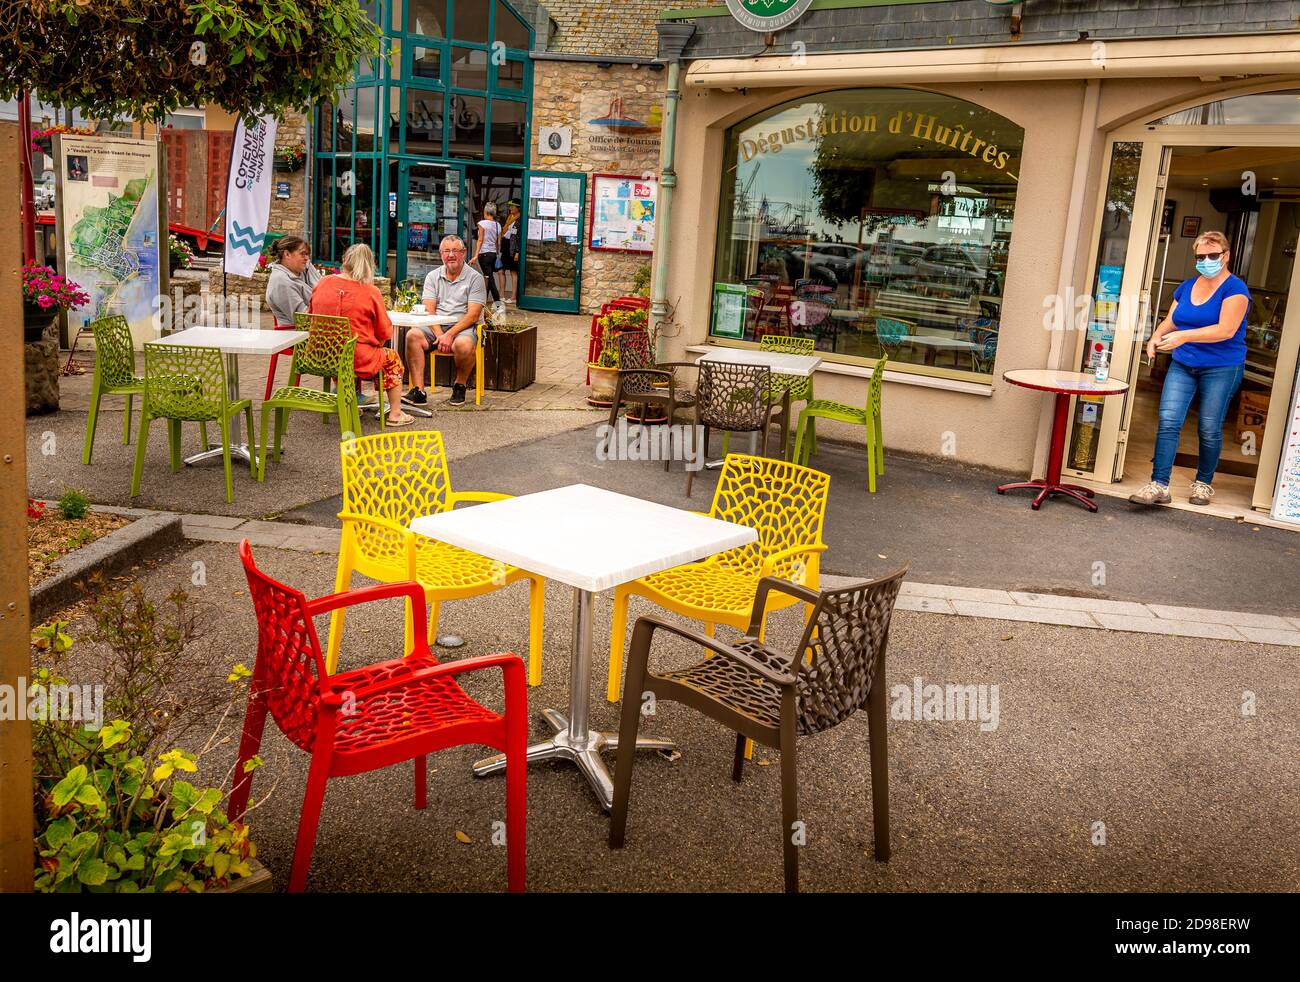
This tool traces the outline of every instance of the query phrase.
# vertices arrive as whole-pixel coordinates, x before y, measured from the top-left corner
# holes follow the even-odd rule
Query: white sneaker
[[[1191,485],[1191,492],[1189,500],[1191,504],[1204,506],[1209,504],[1215,492],[1212,486],[1207,483],[1198,480],[1194,480]]]
[[[1129,497],[1130,502],[1142,505],[1168,504],[1172,500],[1167,486],[1152,481]]]

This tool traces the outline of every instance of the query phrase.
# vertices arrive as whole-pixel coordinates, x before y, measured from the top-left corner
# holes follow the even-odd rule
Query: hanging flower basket
[[[50,267],[29,262],[21,270],[23,310],[24,341],[38,342],[44,339],[45,333],[60,311],[76,309],[90,302],[90,298],[79,285],[63,276]]]
[[[277,146],[274,151],[274,170],[284,172],[293,172],[303,168],[305,161],[305,147],[300,144],[288,146]]]

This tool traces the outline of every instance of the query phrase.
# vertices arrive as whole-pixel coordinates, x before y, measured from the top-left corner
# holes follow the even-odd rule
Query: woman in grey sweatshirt
[[[321,275],[310,262],[310,249],[300,236],[286,235],[274,243],[275,262],[271,265],[265,296],[266,302],[274,316],[277,327],[294,327],[294,313],[308,311],[313,286],[321,279]]]

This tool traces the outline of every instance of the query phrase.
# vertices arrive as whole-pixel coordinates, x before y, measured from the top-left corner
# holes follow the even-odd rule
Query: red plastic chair
[[[256,568],[247,538],[239,546],[259,624],[258,647],[228,816],[239,821],[247,806],[253,776],[243,766],[258,753],[268,710],[285,736],[312,756],[289,882],[289,892],[303,892],[328,779],[371,771],[413,759],[416,809],[426,808],[427,754],[454,746],[482,743],[507,755],[506,805],[508,887],[513,893],[525,890],[527,695],[523,661],[513,653],[487,655],[443,665],[430,653],[426,637],[424,591],[414,582],[388,584],[309,600],[299,591],[278,582]],[[377,663],[329,676],[312,618],[342,607],[395,597],[406,597],[415,620],[414,647],[407,657]],[[460,688],[453,677],[461,673],[497,667],[504,671],[505,715],[483,707]]]
[[[281,353],[277,352],[271,355],[264,401],[268,401],[272,398],[277,363]],[[278,331],[285,330],[297,330],[296,325],[283,325],[276,322],[274,329]],[[295,386],[299,384],[299,378],[295,376],[289,380],[289,384]],[[282,353],[288,357],[292,357],[294,348]]]

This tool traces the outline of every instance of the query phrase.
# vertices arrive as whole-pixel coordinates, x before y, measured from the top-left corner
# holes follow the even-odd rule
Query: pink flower
[[[53,300],[47,295],[42,295],[36,301],[39,306],[44,309],[47,309],[53,305]]]

